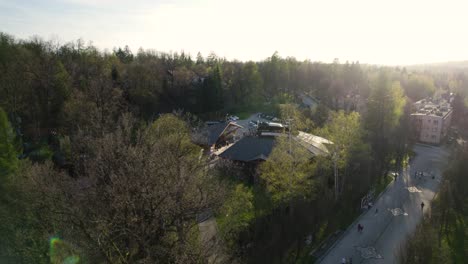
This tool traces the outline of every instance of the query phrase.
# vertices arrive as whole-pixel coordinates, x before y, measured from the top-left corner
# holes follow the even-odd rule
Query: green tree
[[[64,240],[72,243],[87,257],[100,261],[106,261],[111,263],[146,262],[197,262],[202,260],[197,233],[197,215],[209,209],[216,210],[222,203],[222,190],[214,179],[207,174],[205,160],[200,157],[201,149],[190,141],[189,128],[186,123],[172,114],[162,116],[148,127],[139,128],[134,119],[126,115],[121,118],[114,131],[96,135],[82,131],[73,137],[72,160],[75,166],[74,178],[64,172],[55,170],[50,163],[35,166],[25,186],[29,186],[28,191],[44,198],[30,202],[36,209],[39,218],[52,219],[53,232],[60,232]]]
[[[260,176],[265,185],[268,192],[271,196],[273,203],[278,206],[286,204],[296,198],[307,199],[312,198],[314,193],[314,172],[315,164],[311,159],[312,157],[308,150],[300,146],[291,138],[291,143],[287,138],[279,137],[275,146],[267,161],[260,165]]]
[[[0,107],[0,176],[4,177],[11,174],[15,172],[18,167],[18,152],[15,146],[15,135],[6,115],[5,111]]]
[[[252,189],[247,187],[243,184],[238,184],[233,187],[234,189],[224,203],[220,210],[221,217],[220,215],[218,223],[222,237],[229,247],[234,248],[237,244],[240,233],[246,231],[254,218],[254,195]]]
[[[285,124],[290,124],[293,134],[297,134],[297,131],[302,131],[309,132],[313,129],[314,125],[312,121],[304,116],[299,110],[297,106],[293,104],[289,104],[278,104],[279,111],[279,115],[281,119]]]
[[[379,175],[388,170],[390,162],[394,154],[394,149],[391,143],[396,136],[395,131],[400,122],[401,117],[404,113],[404,108],[406,101],[400,85],[398,81],[393,81],[388,73],[382,71],[374,81],[373,86],[368,103],[368,110],[365,119],[365,124],[368,131],[374,159],[374,170]]]
[[[329,114],[330,109],[322,103],[320,103],[313,111],[311,114],[312,121],[319,127],[323,126],[326,122],[328,120]]]
[[[253,62],[248,62],[243,65],[241,76],[242,80],[241,85],[242,93],[241,97],[244,101],[246,105],[251,106],[256,105],[261,102],[263,95],[263,81],[258,69],[257,65]]]
[[[128,45],[126,45],[123,49],[119,47],[118,49],[114,49],[114,54],[119,58],[121,62],[127,64],[133,61],[134,56],[130,49]]]
[[[344,189],[346,184],[349,182],[349,178],[355,164],[352,163],[353,157],[355,150],[365,151],[365,147],[362,147],[363,143],[364,132],[362,128],[360,115],[356,112],[352,112],[347,115],[343,110],[338,112],[331,112],[331,117],[324,127],[317,130],[315,133],[333,142],[333,144],[328,144],[327,147],[330,153],[334,168],[335,193],[335,197],[338,198],[340,194]]]
[[[213,92],[214,98],[213,96],[214,104],[214,109],[217,110],[223,108],[223,89],[222,72],[219,64],[217,64],[213,72],[212,81],[212,86]]]
[[[0,256],[8,258],[9,257],[20,263],[48,263],[48,259],[46,253],[48,241],[47,235],[44,231],[44,227],[49,228],[47,219],[38,219],[36,213],[31,206],[32,202],[42,198],[28,192],[24,180],[30,170],[31,166],[28,161],[19,162],[18,157],[18,151],[15,145],[15,135],[9,123],[5,112],[0,107],[0,212],[0,235],[2,238],[0,241]]]
[[[196,64],[199,65],[204,63],[204,59],[201,53],[199,52],[197,53]]]
[[[202,91],[202,100],[204,108],[203,108],[205,112],[214,112],[222,109],[223,105],[223,92],[222,73],[219,64],[215,66],[215,67],[210,76],[203,82]]]
[[[406,92],[406,95],[414,101],[418,101],[419,100],[427,97],[431,97],[434,93],[436,89],[433,79],[429,76],[425,75],[412,74],[410,75],[406,84],[404,88]]]

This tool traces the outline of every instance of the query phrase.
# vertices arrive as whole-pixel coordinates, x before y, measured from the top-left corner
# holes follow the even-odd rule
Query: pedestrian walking
[[[425,206],[424,202],[421,202],[421,210],[423,211],[424,206]]]
[[[358,227],[358,232],[361,233],[362,233],[364,227],[360,224],[358,224],[358,225],[357,229]]]
[[[352,257],[350,257],[348,263],[351,264],[352,264]]]
[[[341,262],[342,264],[346,264],[346,258],[343,257]]]
[[[378,212],[378,208],[375,209],[375,214],[379,213]]]

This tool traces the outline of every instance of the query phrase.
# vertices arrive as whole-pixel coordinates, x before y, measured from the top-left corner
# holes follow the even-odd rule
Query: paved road
[[[354,263],[368,263],[390,264],[397,263],[397,256],[400,246],[409,234],[414,231],[416,226],[422,219],[421,202],[424,202],[424,214],[430,214],[430,202],[434,197],[439,185],[442,173],[447,163],[449,154],[447,148],[421,145],[415,145],[414,150],[418,155],[410,162],[410,166],[402,171],[396,182],[393,182],[375,203],[374,207],[360,216],[356,222],[345,232],[343,236],[319,262],[325,264],[340,264],[343,257],[348,258],[352,257]],[[414,175],[416,171],[425,171],[425,176],[420,179]],[[364,226],[363,232],[359,233],[356,228],[359,223]],[[436,176],[433,180],[431,175]]]

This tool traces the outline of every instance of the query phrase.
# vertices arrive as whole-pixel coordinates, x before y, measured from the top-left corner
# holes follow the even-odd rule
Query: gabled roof
[[[258,160],[266,160],[271,153],[273,149],[275,142],[275,137],[264,137],[250,136],[246,136],[237,142],[229,148],[219,155],[220,157],[233,160],[246,162]]]
[[[278,136],[246,136],[218,155],[222,158],[239,161],[248,162],[258,160],[267,160],[273,149]],[[323,155],[328,155],[329,151],[324,144],[333,144],[330,140],[300,131],[298,136],[293,137],[295,144],[305,148],[314,156]],[[285,133],[280,135],[286,137]]]
[[[303,105],[314,108],[318,106],[319,102],[318,100],[313,97],[308,95],[304,93],[302,93],[299,95]]]
[[[240,128],[242,128],[243,127],[233,122],[225,123],[227,122],[221,122],[223,123],[214,124],[207,127],[208,136],[207,134],[208,145],[212,145],[216,143],[219,138],[229,126],[234,126]]]
[[[324,138],[310,134],[300,131],[299,130],[299,134],[295,137],[296,141],[306,148],[315,155],[326,155],[330,154],[325,144],[332,144],[334,143]]]

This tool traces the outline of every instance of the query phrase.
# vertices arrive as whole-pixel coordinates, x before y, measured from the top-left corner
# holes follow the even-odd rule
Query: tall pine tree
[[[16,151],[14,142],[15,136],[12,128],[9,122],[6,114],[4,110],[0,107],[0,177],[3,177],[15,171],[18,165],[17,151]]]

